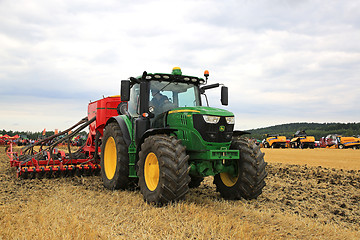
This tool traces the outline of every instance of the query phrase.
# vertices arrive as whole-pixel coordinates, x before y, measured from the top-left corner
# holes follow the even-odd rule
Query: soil
[[[316,167],[293,165],[287,165],[276,163],[272,163],[268,165],[268,174],[267,186],[259,199],[258,207],[262,208],[266,207],[275,211],[279,211],[317,219],[324,224],[335,223],[341,226],[358,231],[360,230],[360,170],[341,170],[332,168]]]

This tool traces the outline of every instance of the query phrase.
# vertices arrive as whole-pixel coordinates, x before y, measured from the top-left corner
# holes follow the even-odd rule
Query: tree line
[[[261,139],[265,138],[265,134],[278,134],[290,138],[294,135],[296,131],[301,130],[305,130],[308,135],[314,136],[317,141],[322,137],[324,137],[330,134],[338,134],[344,136],[356,136],[360,135],[360,123],[309,123],[303,122],[301,123],[291,123],[278,125],[262,128],[247,130],[247,131],[251,132],[251,138]]]

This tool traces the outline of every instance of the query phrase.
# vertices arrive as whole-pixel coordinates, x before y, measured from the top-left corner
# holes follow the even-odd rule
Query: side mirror
[[[128,80],[122,80],[121,83],[121,101],[129,101],[130,99],[130,81]]]
[[[222,86],[221,91],[221,101],[222,105],[223,105],[227,106],[228,104],[228,88],[224,86]]]

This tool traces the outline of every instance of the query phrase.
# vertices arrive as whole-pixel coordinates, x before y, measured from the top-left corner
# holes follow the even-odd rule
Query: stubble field
[[[11,169],[3,148],[0,149],[0,239],[360,239],[360,150],[316,149],[309,150],[293,149],[262,149],[265,154],[265,159],[268,163],[268,173],[267,184],[262,195],[255,200],[224,201],[216,191],[211,178],[206,178],[199,188],[191,189],[185,201],[158,208],[145,203],[139,191],[111,191],[104,189],[99,176],[46,179],[17,179],[15,169]]]

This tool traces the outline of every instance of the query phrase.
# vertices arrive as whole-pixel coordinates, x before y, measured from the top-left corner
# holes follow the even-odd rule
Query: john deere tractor
[[[110,189],[127,189],[130,185],[137,183],[145,201],[159,205],[183,199],[188,192],[190,187],[198,187],[205,176],[213,176],[217,191],[226,199],[253,199],[258,197],[262,192],[267,174],[265,167],[264,155],[258,146],[242,136],[248,132],[234,131],[234,114],[226,110],[209,107],[207,101],[202,102],[201,97],[207,90],[221,86],[221,84],[207,84],[209,73],[205,70],[204,78],[182,75],[181,68],[174,68],[171,74],[163,73],[149,73],[145,72],[140,76],[121,81],[121,102],[118,107],[119,115],[109,118],[105,127],[102,139],[101,152],[101,170],[104,186]],[[228,88],[222,85],[221,90],[221,104],[228,105]]]

